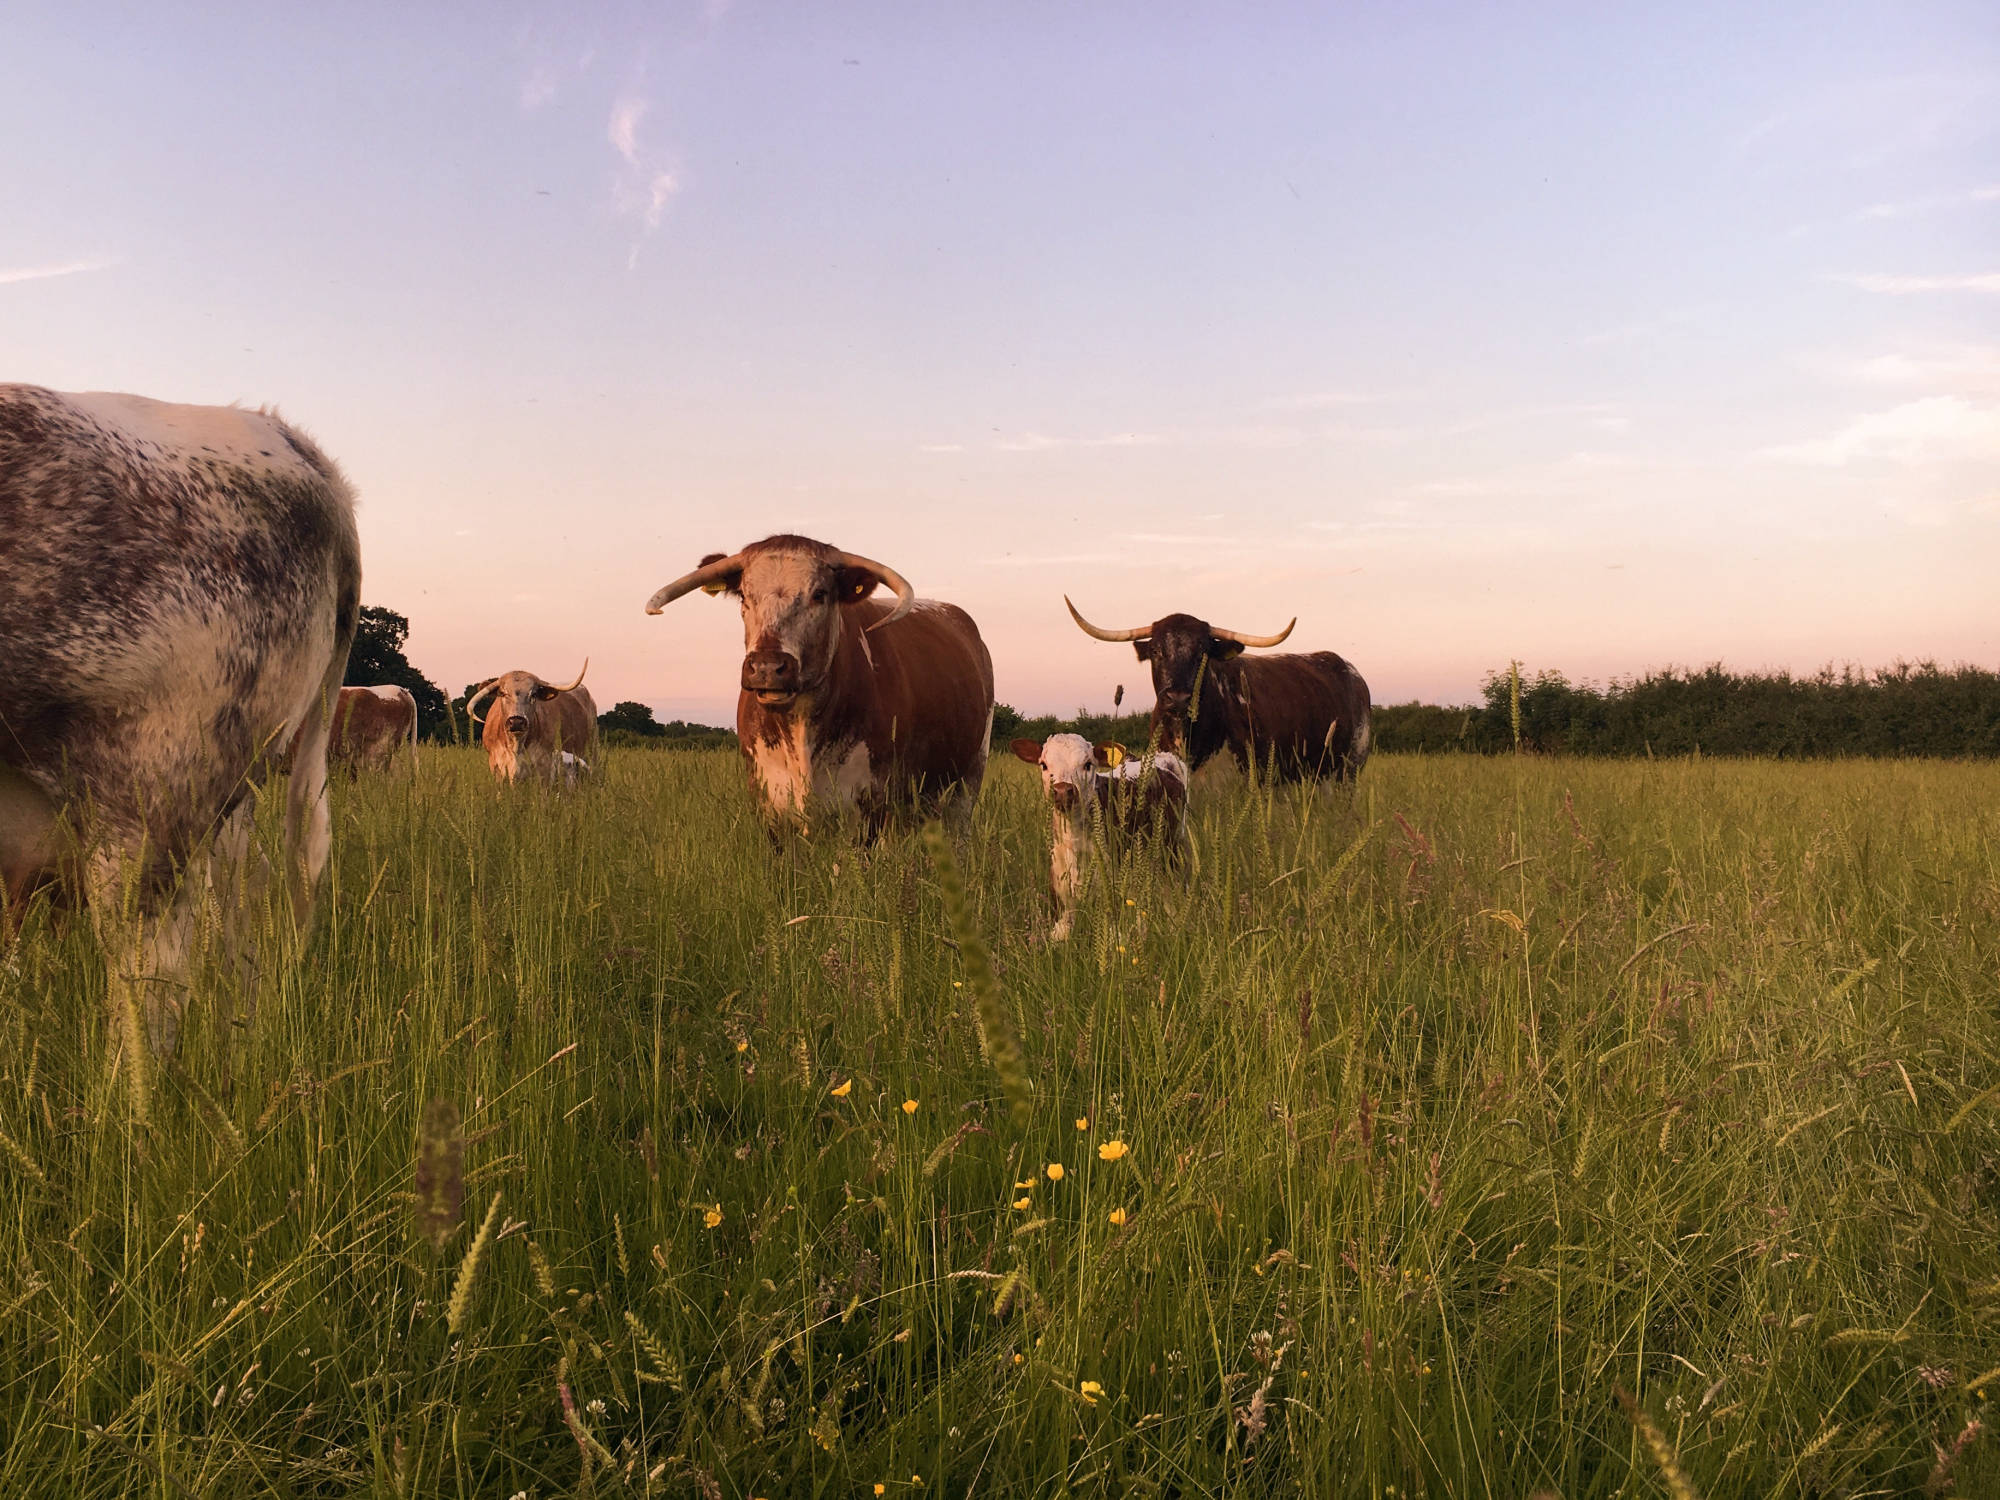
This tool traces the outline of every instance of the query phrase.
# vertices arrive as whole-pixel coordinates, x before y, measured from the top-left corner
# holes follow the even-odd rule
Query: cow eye
[[[812,592],[811,599],[814,604],[821,604],[827,602],[829,592],[823,587],[817,587]]]

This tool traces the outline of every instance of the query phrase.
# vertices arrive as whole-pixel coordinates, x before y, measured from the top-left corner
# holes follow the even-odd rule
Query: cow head
[[[1256,636],[1220,628],[1187,614],[1170,614],[1147,626],[1111,631],[1090,624],[1065,596],[1065,602],[1078,626],[1091,637],[1108,642],[1132,642],[1139,659],[1150,664],[1155,697],[1154,721],[1163,747],[1169,748],[1183,742],[1191,709],[1195,709],[1198,690],[1205,700],[1211,665],[1237,657],[1247,648],[1267,648],[1283,643],[1297,623],[1295,619],[1276,635]]]
[[[1089,795],[1098,771],[1117,767],[1127,755],[1123,746],[1113,743],[1094,746],[1080,734],[1056,734],[1041,743],[1025,738],[1012,741],[1013,754],[1040,769],[1044,791],[1056,813],[1072,816],[1089,806]]]
[[[659,590],[646,605],[648,614],[658,614],[670,602],[694,590],[738,596],[746,635],[740,686],[766,708],[784,712],[801,696],[810,698],[829,675],[842,633],[842,609],[866,599],[883,584],[899,596],[894,610],[865,627],[873,631],[904,615],[915,602],[913,589],[900,575],[883,565],[803,537],[784,535],[753,543],[733,555],[709,554],[696,570]]]
[[[562,693],[581,686],[589,664],[586,658],[583,669],[571,684],[554,686],[530,672],[512,671],[480,684],[465,704],[468,717],[481,724],[483,737],[490,739],[498,729],[511,739],[517,753],[527,745],[545,705]],[[483,714],[479,712],[479,704],[490,697],[491,703]]]

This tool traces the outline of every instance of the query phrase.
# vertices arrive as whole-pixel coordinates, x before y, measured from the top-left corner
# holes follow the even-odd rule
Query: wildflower
[[[1086,1131],[1089,1127],[1089,1121],[1087,1117],[1078,1117],[1075,1121],[1075,1128],[1080,1132]]]
[[[1098,1150],[1099,1158],[1108,1162],[1120,1160],[1128,1154],[1128,1145],[1121,1140],[1113,1140],[1101,1144]]]
[[[1116,951],[1121,954],[1123,954],[1127,952],[1125,945],[1117,945]]]
[[[1132,898],[1126,898],[1125,904],[1129,907],[1136,907],[1136,901]]]
[[[1051,1182],[1060,1182],[1065,1174],[1065,1168],[1060,1162],[1048,1164],[1045,1169],[1046,1175]]]
[[[1016,1189],[1031,1189],[1037,1184],[1034,1178],[1023,1180],[1019,1180],[1014,1185]]]
[[[851,1078],[831,1089],[831,1096],[837,1098],[846,1098],[852,1089],[853,1081]]]
[[[1104,1389],[1100,1383],[1092,1380],[1084,1380],[1080,1386],[1080,1395],[1087,1404],[1095,1405],[1098,1398],[1104,1394]]]
[[[886,1494],[886,1484],[878,1482],[873,1485],[873,1493],[878,1496]]]
[[[1017,1210],[1025,1211],[1031,1208],[1032,1200],[1024,1195],[1022,1198],[1015,1200],[1012,1206]]]
[[[711,1229],[718,1227],[723,1221],[724,1216],[718,1204],[709,1208],[704,1215],[704,1226]]]
[[[912,1115],[917,1112],[920,1103],[914,1098],[904,1100],[901,1107],[903,1111],[906,1115]]]
[[[749,1046],[748,1039],[741,1039],[736,1042],[735,1049],[739,1054],[747,1051]]]
[[[1021,1353],[1017,1351],[1013,1356],[1012,1362],[1016,1365],[1023,1364],[1025,1356]]]
[[[1109,1214],[1109,1222],[1114,1226],[1122,1227],[1127,1221],[1127,1214],[1123,1206],[1112,1210]]]

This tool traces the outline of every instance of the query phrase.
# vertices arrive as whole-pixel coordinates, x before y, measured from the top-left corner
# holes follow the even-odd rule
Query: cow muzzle
[[[761,705],[768,707],[779,707],[788,704],[801,691],[801,677],[798,659],[788,652],[761,650],[747,653],[742,663],[741,684],[743,690],[755,694]]]
[[[508,716],[505,722],[505,727],[509,733],[518,736],[526,734],[529,726],[527,718],[517,714]]]
[[[1078,804],[1079,792],[1075,784],[1067,782],[1055,782],[1049,786],[1049,796],[1054,809],[1059,812],[1066,814],[1074,811]]]

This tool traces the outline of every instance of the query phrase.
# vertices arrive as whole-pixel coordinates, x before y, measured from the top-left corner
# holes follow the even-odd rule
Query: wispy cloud
[[[1888,386],[1929,387],[1944,393],[2000,392],[2000,345],[1962,345],[1813,361],[1809,367],[1836,380]]]
[[[1031,431],[1012,438],[1004,438],[994,445],[999,452],[1039,452],[1064,448],[1108,448],[1153,446],[1165,441],[1159,434],[1132,432],[1093,436],[1055,436]]]
[[[1943,208],[2000,201],[2000,185],[1989,185],[1960,192],[1932,195],[1911,199],[1881,202],[1869,205],[1858,212],[1854,217],[1864,220],[1891,220],[1913,217]]]
[[[1904,465],[2000,461],[2000,407],[1953,395],[1928,397],[1858,417],[1841,430],[1826,437],[1765,448],[1759,456],[1778,461],[1820,467],[1839,467],[1861,462],[1885,462]]]
[[[635,97],[627,97],[614,104],[607,127],[607,140],[630,167],[639,167],[638,128],[650,105],[646,100]]]
[[[0,285],[57,278],[110,268],[118,263],[115,258],[90,258],[38,266],[0,269]]]
[[[1913,295],[1943,292],[1969,292],[2000,295],[2000,271],[1954,275],[1907,275],[1864,273],[1836,273],[1829,275],[1830,280],[1874,293],[1890,295]]]

